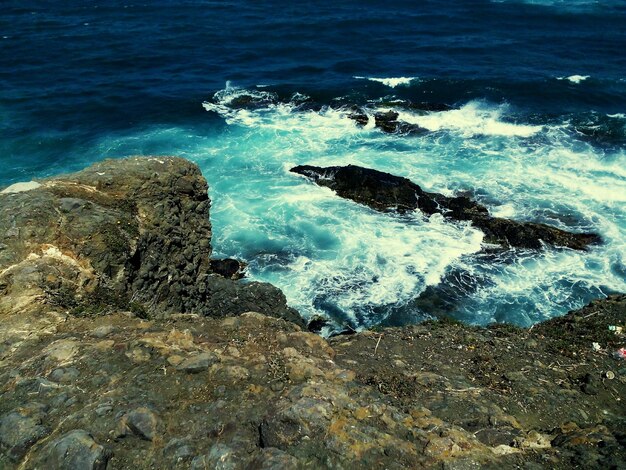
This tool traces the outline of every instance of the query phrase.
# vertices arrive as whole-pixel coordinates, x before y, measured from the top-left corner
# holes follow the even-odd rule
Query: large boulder
[[[217,316],[255,310],[299,320],[297,313],[288,307],[281,292],[272,286],[257,283],[241,284],[213,272],[210,262],[211,246],[210,202],[207,183],[196,165],[184,159],[171,157],[136,157],[119,160],[106,160],[77,173],[56,177],[0,194],[0,311],[20,311],[24,307],[44,303],[83,314],[96,313],[110,309],[132,310],[141,315],[189,313]],[[242,302],[234,294],[241,294]]]

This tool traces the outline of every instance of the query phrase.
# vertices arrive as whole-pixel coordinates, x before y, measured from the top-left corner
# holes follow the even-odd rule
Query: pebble
[[[96,328],[93,330],[92,335],[97,338],[103,338],[107,336],[112,333],[115,329],[112,325],[105,325]]]
[[[184,360],[176,368],[177,370],[189,373],[198,373],[202,371],[207,370],[212,365],[218,362],[220,360],[216,354],[209,352],[205,352],[207,353],[202,353]]]
[[[132,411],[125,417],[126,424],[131,431],[137,436],[149,441],[153,440],[157,432],[158,419],[155,413],[146,407],[139,407]]]

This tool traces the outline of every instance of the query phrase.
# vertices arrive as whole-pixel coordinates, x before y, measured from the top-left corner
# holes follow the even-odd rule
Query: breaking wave
[[[229,125],[229,132],[212,143],[211,158],[196,156],[211,184],[214,204],[213,221],[220,254],[248,259],[251,279],[269,281],[283,289],[292,305],[308,316],[324,315],[357,328],[392,320],[401,310],[403,321],[416,321],[439,313],[422,307],[419,299],[444,289],[453,271],[473,280],[470,288],[443,312],[474,323],[505,321],[528,325],[582,305],[590,299],[614,291],[626,290],[625,266],[626,238],[626,175],[623,171],[626,159],[623,152],[607,152],[580,138],[575,124],[565,115],[561,121],[528,119],[508,105],[473,100],[455,109],[439,111],[416,110],[401,99],[392,103],[402,120],[430,131],[418,137],[384,134],[372,122],[361,128],[350,117],[353,106],[324,104],[301,107],[308,97],[304,94],[281,100],[271,89],[249,90],[228,87],[203,104],[206,110],[219,114]],[[517,250],[495,258],[481,255],[482,233],[472,227],[432,217],[381,214],[337,196],[327,188],[317,187],[287,171],[296,164],[331,165],[357,164],[408,177],[425,188],[449,194],[469,190],[497,216],[542,222],[575,231],[599,231],[607,243],[586,253],[557,249],[536,252]],[[384,109],[376,99],[359,105],[370,117]]]

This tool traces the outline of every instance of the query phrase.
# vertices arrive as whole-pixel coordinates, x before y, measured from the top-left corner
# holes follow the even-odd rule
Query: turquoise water
[[[508,320],[525,326],[560,314],[613,291],[626,291],[625,266],[626,240],[626,155],[622,149],[607,150],[571,138],[569,121],[542,124],[521,122],[511,106],[473,99],[457,109],[424,114],[404,111],[400,117],[433,131],[422,137],[387,135],[374,128],[359,129],[344,111],[328,108],[317,111],[302,111],[292,104],[276,104],[253,110],[230,109],[227,105],[234,96],[267,92],[229,87],[205,104],[207,116],[218,114],[226,126],[208,133],[178,127],[145,129],[141,134],[105,138],[98,146],[98,155],[163,154],[165,148],[199,163],[210,185],[215,249],[218,256],[233,256],[249,261],[249,278],[273,283],[283,289],[290,304],[306,315],[324,314],[356,326],[417,321],[434,313],[411,304],[428,286],[437,286],[450,271],[461,272],[467,281],[457,285],[458,299],[445,313],[477,324]],[[439,216],[382,214],[347,200],[288,171],[293,166],[306,163],[316,165],[357,164],[408,177],[426,189],[447,194],[469,190],[497,216],[544,222],[573,231],[599,231],[606,243],[587,252],[547,248],[542,251],[514,250],[494,258],[480,254],[482,233],[466,224],[445,221]]]
[[[609,293],[626,289],[626,1],[495,0],[355,2],[265,2],[189,0],[126,4],[111,0],[90,4],[74,1],[6,0],[0,19],[0,186],[78,169],[103,158],[133,155],[181,155],[198,163],[210,184],[216,256],[238,257],[249,263],[249,279],[268,281],[282,288],[291,304],[306,316],[328,315],[355,328],[381,323],[401,325],[444,313],[479,325],[501,320],[526,325],[562,314]],[[341,198],[287,171],[297,164],[344,165],[353,163],[411,178],[426,189],[449,194],[468,190],[496,216],[548,223],[567,230],[599,232],[606,242],[584,253],[550,248],[540,251],[515,250],[492,256],[481,252],[482,234],[470,226],[430,216],[381,214]],[[370,114],[393,101],[443,103],[453,106],[449,111],[401,111],[401,118],[430,130],[422,136],[387,135],[371,127],[359,129],[341,106],[354,103],[368,107]],[[244,95],[256,97],[255,109],[233,109],[233,98]],[[299,106],[309,95],[318,106]]]

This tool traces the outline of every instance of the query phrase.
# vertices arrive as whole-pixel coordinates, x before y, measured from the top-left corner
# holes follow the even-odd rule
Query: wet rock
[[[347,117],[352,120],[356,122],[357,126],[362,127],[366,126],[369,122],[369,118],[366,112],[362,109],[354,105],[351,110]]]
[[[307,325],[307,330],[314,333],[320,333],[322,329],[330,323],[328,319],[324,317],[320,316],[313,316],[309,321]]]
[[[23,457],[28,451],[32,445],[49,433],[47,427],[43,425],[43,420],[46,415],[44,405],[34,403],[15,410],[0,417],[0,449],[11,459],[16,461]]]
[[[196,373],[207,370],[212,365],[219,361],[219,357],[215,354],[210,352],[205,352],[191,357],[184,360],[176,366],[177,370],[189,373]]]
[[[374,115],[375,122],[375,126],[386,133],[394,133],[398,132],[404,134],[421,134],[426,133],[429,131],[415,124],[411,124],[398,120],[399,114],[395,111],[388,111],[386,112],[379,112]]]
[[[214,259],[210,260],[210,268],[212,272],[218,274],[223,277],[229,279],[237,280],[243,278],[245,275],[244,271],[246,267],[245,263],[243,263],[235,259],[228,258],[224,259]]]
[[[374,117],[375,119],[375,126],[383,131],[387,133],[395,133],[399,125],[398,120],[399,113],[392,111],[384,112],[376,113]]]
[[[95,442],[92,436],[87,432],[83,430],[74,430],[53,441],[47,445],[40,451],[34,468],[46,468],[62,470],[106,470],[107,464],[111,456],[110,452],[102,446]]]
[[[461,221],[471,221],[474,225],[485,233],[485,241],[509,247],[534,248],[541,248],[544,243],[581,250],[592,244],[601,242],[599,235],[592,233],[572,233],[543,224],[526,222],[517,222],[513,220],[491,217],[486,207],[464,196],[450,197],[440,194],[423,191],[421,187],[407,179],[371,169],[350,165],[343,167],[317,167],[304,165],[291,168],[292,172],[306,176],[318,184],[333,189],[339,196],[356,201],[380,211],[396,211],[401,213],[418,209],[427,215],[439,213],[448,218]],[[384,119],[390,119],[394,116],[390,114]]]

